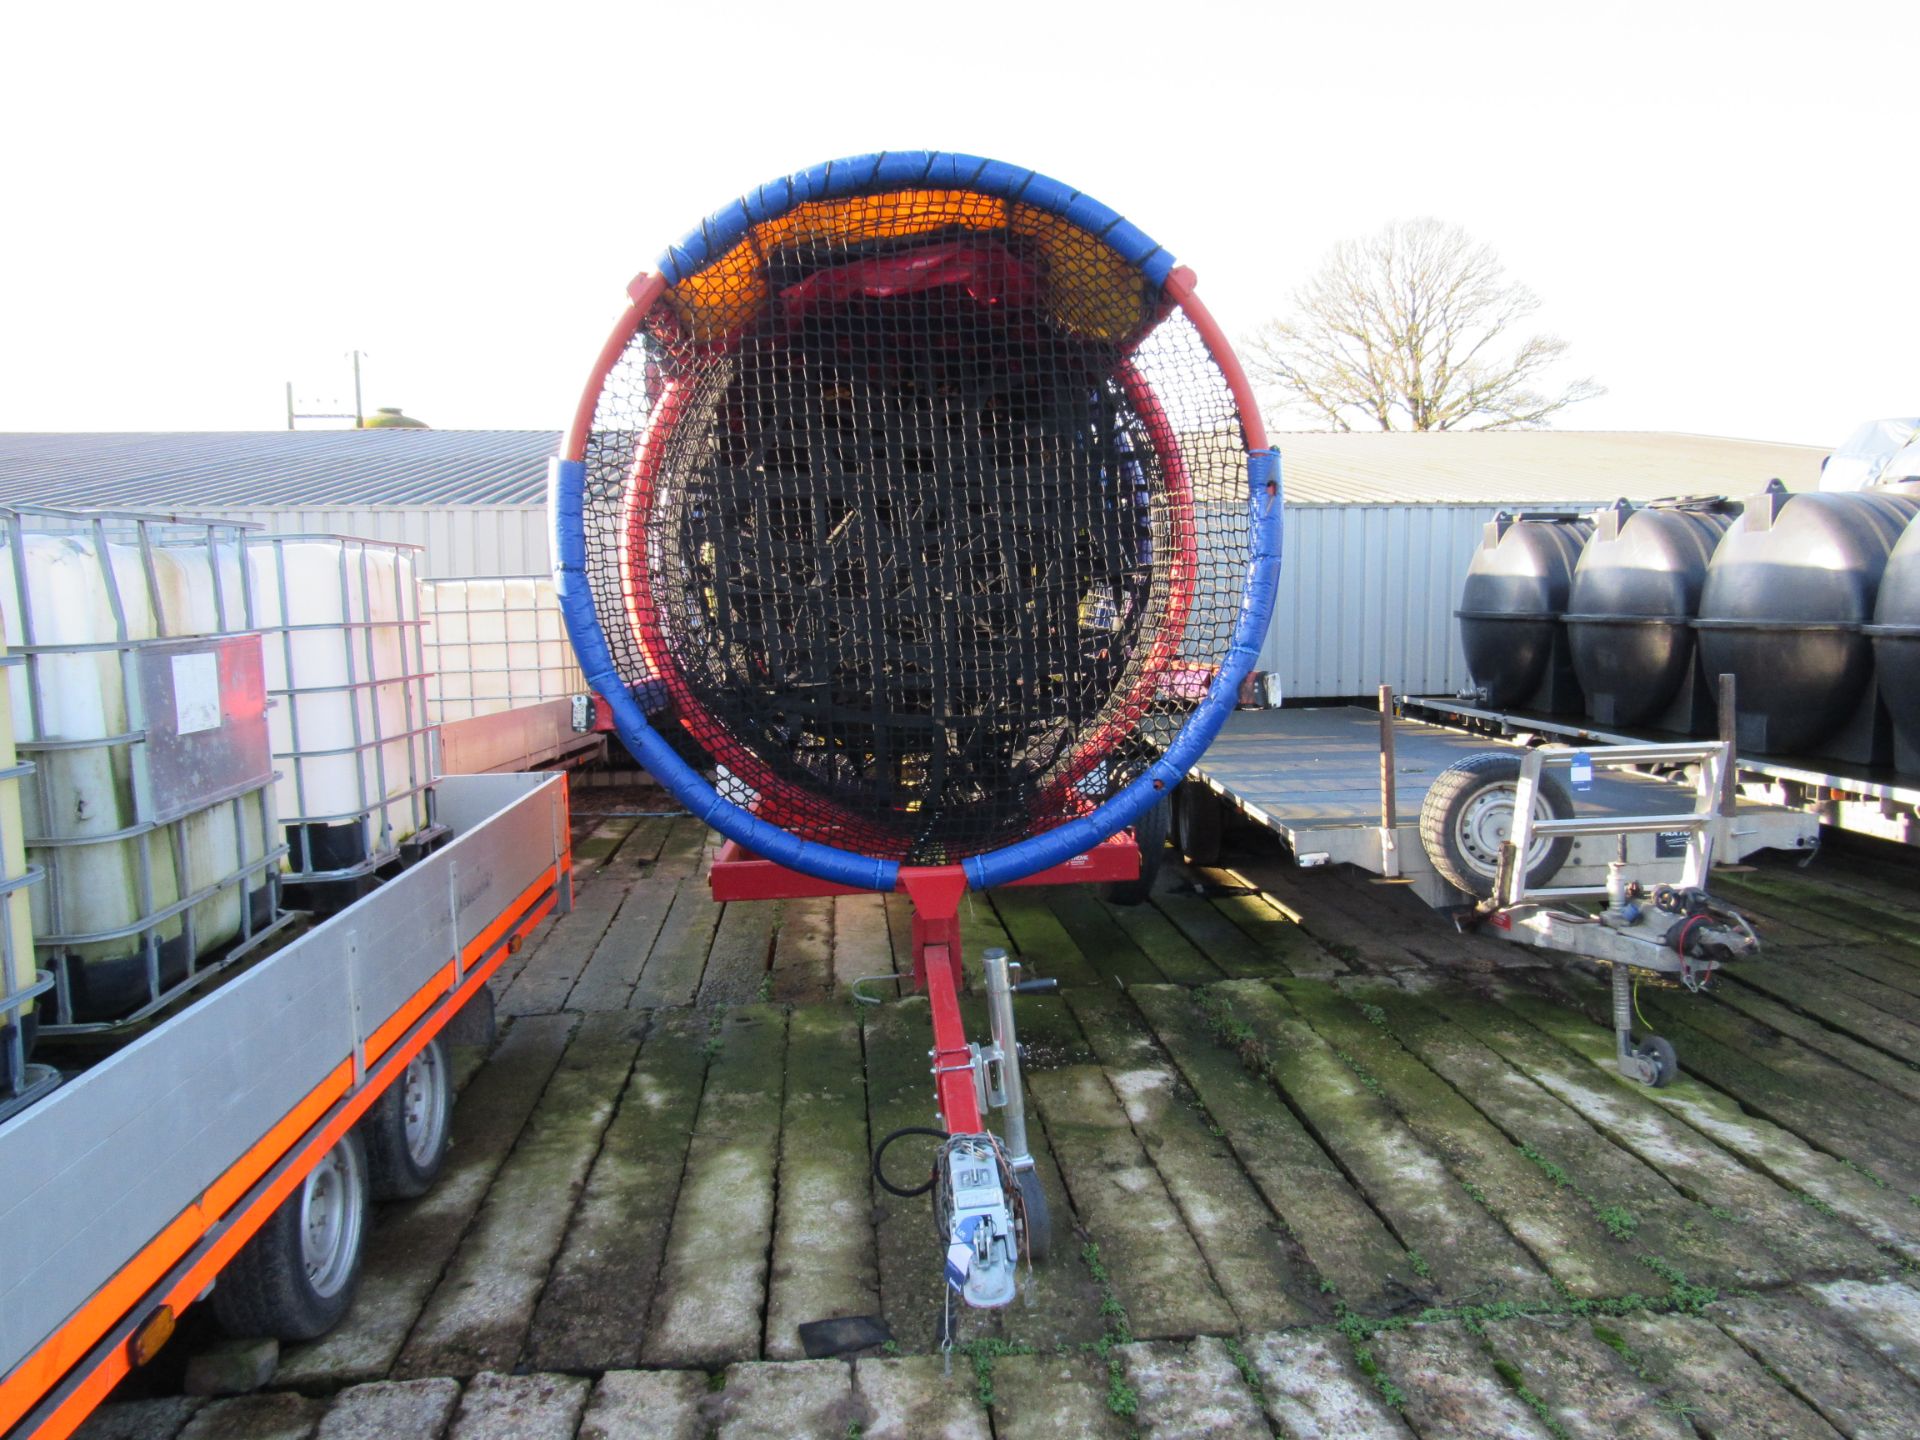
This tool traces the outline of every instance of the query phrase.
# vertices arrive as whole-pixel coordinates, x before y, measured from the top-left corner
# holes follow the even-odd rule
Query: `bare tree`
[[[1310,281],[1295,292],[1293,316],[1267,322],[1249,338],[1242,351],[1252,378],[1275,403],[1315,414],[1335,429],[1475,430],[1541,426],[1563,408],[1606,392],[1590,379],[1578,380],[1551,394],[1539,387],[1544,374],[1565,356],[1568,342],[1547,333],[1520,340],[1511,333],[1540,303],[1530,290],[1509,278],[1494,251],[1454,225],[1426,218],[1393,223],[1369,238],[1340,242]]]

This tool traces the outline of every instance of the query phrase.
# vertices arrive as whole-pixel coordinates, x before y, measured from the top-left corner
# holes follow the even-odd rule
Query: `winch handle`
[[[1056,978],[1043,978],[1017,982],[1010,986],[1011,993],[1021,995],[1053,994],[1058,992],[1060,981]]]

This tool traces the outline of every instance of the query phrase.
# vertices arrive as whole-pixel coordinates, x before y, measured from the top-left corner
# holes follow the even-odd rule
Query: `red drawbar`
[[[949,1133],[976,1134],[984,1129],[958,996],[964,982],[959,907],[968,887],[964,867],[901,867],[898,888],[913,902],[914,981],[929,997],[934,1035],[934,1068],[939,1109]],[[724,902],[870,893],[857,888],[820,881],[760,857],[730,841],[721,848],[709,871],[712,897]],[[1140,854],[1129,834],[1106,839],[1091,850],[1014,884],[1022,886],[1135,880],[1140,872]]]
[[[902,867],[898,886],[913,903],[914,984],[928,994],[934,1038],[933,1064],[938,1104],[945,1128],[952,1134],[978,1134],[984,1129],[971,1054],[957,996],[963,982],[961,937],[958,908],[968,886],[963,867]]]

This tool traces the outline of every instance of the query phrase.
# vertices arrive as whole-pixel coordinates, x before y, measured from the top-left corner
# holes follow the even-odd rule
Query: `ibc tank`
[[[1895,729],[1897,766],[1903,773],[1920,774],[1920,520],[1910,522],[1889,557],[1878,593],[1873,625],[1868,628],[1880,685]]]
[[[425,699],[415,547],[340,536],[253,535],[244,541],[256,618],[263,637],[267,690],[276,703],[270,712],[271,744],[277,770],[276,810],[287,832],[289,881],[303,884],[363,877],[398,857],[402,844],[439,833],[432,814],[431,726]]]
[[[1704,498],[1653,502],[1638,507],[1623,499],[1594,515],[1594,531],[1580,557],[1573,576],[1566,622],[1575,674],[1584,693],[1588,717],[1601,725],[1644,725],[1688,733],[1711,720],[1711,706],[1698,682],[1694,620],[1713,550],[1739,510],[1737,502]]]
[[[587,688],[566,634],[551,577],[545,575],[428,580],[421,583],[429,710],[434,722],[467,719],[581,694]]]
[[[5,642],[26,653],[25,676],[11,690],[10,705],[15,741],[37,771],[21,790],[28,858],[45,868],[44,882],[32,888],[32,923],[39,957],[56,978],[53,1024],[90,1026],[148,1013],[194,979],[201,958],[237,939],[248,940],[271,920],[276,904],[270,880],[268,788],[263,784],[163,823],[145,815],[135,786],[128,688],[133,653],[151,641],[244,632],[246,612],[233,526],[176,524],[168,519],[20,509],[0,512],[8,543],[0,561],[0,597],[6,597]]]
[[[21,778],[30,768],[19,764],[14,742],[10,696],[13,664],[0,646],[0,1107],[25,1081],[25,1060],[31,1051],[33,990],[39,980],[30,919],[30,900],[25,888],[29,881],[23,837],[20,791]]]
[[[1810,753],[1850,763],[1873,764],[1885,760],[1885,741],[1875,725],[1872,643],[1863,630],[1874,618],[1876,596],[1890,552],[1920,505],[1920,497],[1891,490],[1789,494],[1778,481],[1746,502],[1743,515],[1727,531],[1711,560],[1696,625],[1705,675],[1734,674],[1737,688],[1737,743],[1742,750],[1773,754]]]
[[[1501,513],[1485,526],[1482,541],[1471,562],[1457,612],[1467,664],[1479,698],[1489,706],[1577,714],[1582,704],[1570,662],[1562,616],[1567,608],[1575,566],[1593,526],[1584,515]]]

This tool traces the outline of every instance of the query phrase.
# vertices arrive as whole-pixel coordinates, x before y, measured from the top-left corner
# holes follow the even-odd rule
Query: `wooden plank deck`
[[[1020,1436],[1902,1436],[1920,1429],[1920,1141],[1909,1120],[1920,1091],[1920,862],[1891,851],[1825,854],[1808,868],[1765,862],[1720,884],[1766,934],[1767,954],[1708,997],[1642,989],[1641,1010],[1680,1046],[1683,1080],[1651,1093],[1613,1074],[1603,986],[1532,951],[1455,934],[1409,895],[1349,871],[1297,872],[1263,836],[1239,832],[1223,869],[1168,868],[1150,905],[1119,910],[1083,888],[970,896],[962,916],[969,947],[1010,942],[1032,973],[1061,977],[1063,998],[1020,1002],[1032,1060],[1030,1130],[1054,1212],[1054,1251],[1023,1302],[998,1315],[965,1314],[950,1365],[937,1352],[938,1254],[924,1200],[899,1201],[870,1182],[866,1157],[886,1129],[932,1122],[924,1001],[851,1004],[854,977],[906,969],[904,907],[872,897],[718,906],[706,894],[712,838],[690,819],[583,820],[577,904],[498,978],[502,1036],[463,1090],[448,1174],[428,1197],[380,1213],[357,1307],[332,1337],[287,1350],[266,1392],[212,1402],[176,1394],[185,1356],[216,1339],[202,1318],[81,1432],[92,1439],[263,1440],[267,1437]],[[878,1315],[895,1339],[855,1358],[802,1359],[802,1321]],[[904,1175],[929,1154],[903,1142],[889,1160]]]

